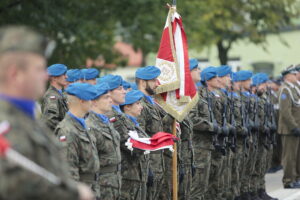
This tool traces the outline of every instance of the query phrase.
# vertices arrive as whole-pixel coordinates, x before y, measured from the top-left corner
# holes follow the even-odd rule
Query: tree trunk
[[[228,61],[228,52],[230,48],[231,45],[228,45],[228,47],[224,47],[223,40],[219,40],[217,43],[218,53],[218,57],[221,64],[222,65],[226,65]]]

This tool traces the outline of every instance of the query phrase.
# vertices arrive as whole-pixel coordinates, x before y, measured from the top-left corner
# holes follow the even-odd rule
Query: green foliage
[[[141,48],[145,55],[157,51],[168,11],[165,3],[171,3],[171,0],[98,0],[91,1],[85,0],[0,0],[0,25],[13,24],[25,24],[33,27],[57,42],[57,47],[49,63],[62,62],[72,67],[78,67],[84,64],[87,57],[96,58],[99,54],[103,55],[108,63],[115,63],[120,61],[117,54],[111,49],[117,37],[121,37],[123,41],[130,43],[136,48]],[[220,62],[227,63],[227,55],[232,43],[246,37],[253,43],[260,44],[264,42],[267,32],[277,32],[283,27],[290,26],[293,18],[298,15],[295,5],[296,0],[178,0],[177,10],[182,16],[189,42],[190,48],[200,49],[209,45],[218,45]]]
[[[251,42],[258,44],[263,44],[265,41],[267,33],[278,33],[283,28],[292,26],[292,19],[298,17],[297,0],[199,0],[190,0],[188,1],[179,1],[178,6],[182,12],[181,15],[184,16],[184,20],[191,47],[200,49],[208,45],[217,45],[219,52],[219,59],[222,64],[226,64],[227,60],[227,55],[233,43],[240,39],[246,38]]]

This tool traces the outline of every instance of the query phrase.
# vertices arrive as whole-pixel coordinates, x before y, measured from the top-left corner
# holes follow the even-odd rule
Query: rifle
[[[228,93],[227,95],[225,91],[224,93],[226,97],[225,100],[223,107],[222,120],[223,121],[222,128],[222,134],[223,132],[222,140],[223,138],[222,143],[222,147],[226,148],[226,147],[228,143],[229,127],[228,129],[227,122],[227,112],[228,108],[227,110],[228,104]]]
[[[269,99],[269,109],[270,115],[269,115],[271,119],[271,121],[269,125],[271,137],[271,144],[273,145],[277,145],[276,135],[277,131],[277,126],[275,117],[276,117],[275,113],[275,109],[273,104],[270,100],[271,96],[271,88],[269,87],[267,87],[267,99]]]
[[[207,85],[203,86],[205,87],[206,93],[206,97],[208,105],[208,108],[210,116],[210,121],[213,125],[213,127],[218,127],[217,121],[216,120],[212,111],[212,107],[211,98],[209,95],[209,92],[207,88]],[[212,138],[213,140],[213,145],[217,151],[219,151],[224,155],[226,154],[225,149],[224,150],[220,144],[219,145],[218,136],[218,132],[214,133],[214,134]]]
[[[269,104],[270,106],[269,100],[267,95],[266,97],[266,101],[264,105],[264,125],[263,123],[264,128],[264,132],[265,136],[264,141],[265,139],[264,144],[265,147],[268,151],[270,148],[270,144],[271,146],[270,139],[270,127],[269,129],[270,124],[269,123],[270,109]]]
[[[259,125],[258,109],[258,96],[255,97],[254,114],[255,112],[254,119],[254,126],[253,139],[254,148],[257,149],[257,145],[259,144],[257,144],[258,140],[257,142],[258,137]]]
[[[230,103],[230,122],[233,127],[237,127],[236,126],[235,115],[234,116],[235,112],[235,106],[233,96],[233,81],[231,81]],[[234,130],[231,130],[230,133],[230,148],[235,154],[236,150],[236,137],[237,137],[236,133],[236,129],[234,128]]]
[[[249,128],[247,122],[249,121],[245,118],[247,117],[245,111],[244,102],[243,104],[242,97],[243,95],[240,87],[240,91],[239,91],[241,99],[240,98],[241,104],[241,109],[242,121],[242,125],[246,130],[247,128],[247,132],[244,136],[243,146],[245,151],[245,156],[248,157],[247,151],[246,150],[248,149],[249,145],[247,144],[248,142],[247,143],[249,136]],[[246,102],[248,105],[249,97],[247,97],[247,102]]]

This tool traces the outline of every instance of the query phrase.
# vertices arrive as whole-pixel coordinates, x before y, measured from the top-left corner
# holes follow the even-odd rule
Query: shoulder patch
[[[55,100],[56,98],[56,96],[50,96],[51,101],[52,100]]]
[[[65,142],[67,138],[65,135],[63,135],[59,137],[59,141],[61,142]]]
[[[0,135],[4,135],[8,133],[9,132],[11,127],[10,126],[9,122],[8,121],[4,121],[0,123]]]
[[[110,122],[114,122],[117,121],[115,117],[113,117],[109,119]]]
[[[281,93],[281,99],[283,100],[287,98],[287,95],[283,93],[282,95]]]

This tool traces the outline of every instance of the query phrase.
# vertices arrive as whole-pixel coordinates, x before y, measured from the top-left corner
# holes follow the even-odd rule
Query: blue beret
[[[210,66],[212,67],[208,67],[203,70],[202,69],[201,76],[201,81],[205,82],[213,78],[217,77],[217,69],[218,68],[214,67]]]
[[[233,73],[232,71],[231,78],[233,82],[237,82],[237,75],[234,71]]]
[[[132,104],[140,100],[144,95],[141,91],[137,90],[132,90],[128,92],[127,92],[125,97],[125,101],[124,104],[121,105],[127,105]]]
[[[138,87],[136,83],[132,82],[130,82],[130,83],[132,90],[138,90]]]
[[[89,80],[98,78],[99,74],[100,73],[98,69],[93,68],[90,68],[86,69],[82,69],[81,72],[82,73],[81,78],[85,80]]]
[[[54,64],[50,66],[47,69],[47,71],[50,76],[54,76],[55,77],[60,76],[66,73],[67,71],[67,66],[63,64]]]
[[[106,94],[109,90],[109,85],[107,83],[103,82],[99,83],[98,82],[95,86],[98,92],[98,96],[96,97],[102,96],[100,95]]]
[[[269,79],[268,75],[264,73],[259,73],[255,74],[252,78],[252,85],[257,86],[261,84],[266,83]]]
[[[80,78],[81,80],[81,70],[79,69],[71,69],[66,72],[67,77],[67,81],[70,82],[74,82],[79,80]]]
[[[66,89],[66,93],[70,95],[73,95],[82,100],[89,101],[87,100],[92,100],[96,99],[99,95],[98,96],[99,92],[95,86],[87,83],[71,83]]]
[[[198,67],[198,60],[196,59],[190,59],[189,62],[190,70],[194,70],[193,69]]]
[[[109,88],[109,90],[112,90],[117,88],[123,84],[123,80],[121,76],[117,75],[113,75],[109,74],[104,76],[99,79],[97,79],[97,83],[106,82],[108,84]]]
[[[145,67],[140,68],[136,71],[135,76],[135,77],[140,79],[147,80],[151,80],[156,78],[161,74],[161,70],[158,68],[154,66],[147,66]]]
[[[242,71],[238,71],[236,74],[237,78],[236,76],[236,81],[244,81],[250,79],[252,79],[250,78],[254,75],[253,74],[251,71],[247,70],[240,70]]]
[[[223,77],[227,75],[231,75],[232,71],[231,67],[226,65],[221,65],[223,66],[219,66],[217,69],[217,70],[218,77]]]
[[[130,88],[131,88],[131,84],[128,82],[124,80],[123,80],[122,84],[124,89],[126,90]]]

